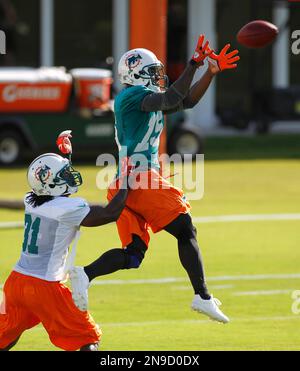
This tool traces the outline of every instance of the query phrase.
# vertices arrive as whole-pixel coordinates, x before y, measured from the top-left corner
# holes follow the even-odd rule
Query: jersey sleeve
[[[141,106],[143,101],[146,96],[153,93],[152,91],[144,86],[137,86],[133,87],[129,88],[128,87],[123,97],[121,104],[121,111],[126,111],[126,112],[134,110],[141,110]]]
[[[84,199],[80,198],[73,198],[68,200],[71,202],[67,202],[69,203],[65,205],[65,212],[60,216],[59,221],[70,226],[80,226],[81,223],[85,217],[86,217],[90,210],[90,208],[88,204]]]
[[[32,208],[31,207],[28,202],[28,200],[30,193],[26,193],[23,199],[24,206],[25,208],[25,213],[28,209]]]

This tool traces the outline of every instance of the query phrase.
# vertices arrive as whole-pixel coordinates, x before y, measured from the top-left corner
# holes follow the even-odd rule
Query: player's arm
[[[90,227],[95,227],[107,224],[118,220],[125,206],[129,190],[128,185],[128,179],[133,169],[129,162],[129,158],[123,158],[122,161],[121,166],[120,185],[118,193],[114,197],[106,206],[98,205],[90,205],[90,211],[81,223],[81,226]]]
[[[128,189],[120,189],[113,199],[105,206],[97,205],[90,205],[90,211],[81,223],[81,226],[88,227],[95,227],[107,224],[113,222],[117,221],[119,217],[125,206],[128,193]]]
[[[179,78],[179,79],[174,82],[166,92],[162,93],[155,93],[147,95],[144,99],[141,106],[142,111],[148,112],[159,111],[168,111],[173,109],[177,107],[185,99],[189,92],[195,73],[198,68],[204,64],[204,60],[213,52],[209,47],[208,40],[203,46],[204,40],[204,35],[200,35],[197,46],[194,54],[191,60],[188,64],[184,71]]]
[[[219,55],[215,54],[214,52],[209,56],[208,61],[208,67],[206,71],[203,75],[191,88],[186,98],[183,100],[182,105],[178,106],[176,110],[193,108],[201,99],[204,95],[209,87],[215,75],[223,71],[228,69],[232,69],[237,67],[236,63],[240,58],[238,55],[238,49],[226,54],[230,47],[230,44],[227,44],[221,51]]]
[[[201,78],[192,86],[186,98],[183,100],[182,105],[182,109],[188,109],[192,108],[199,102],[206,92],[210,85],[213,80],[215,73],[212,72],[210,68],[208,68]]]
[[[229,69],[233,69],[237,67],[236,63],[240,58],[238,55],[238,50],[234,50],[228,53],[231,44],[226,44],[219,54],[212,52],[208,59],[208,69],[198,82],[195,83],[190,90],[188,95],[183,102],[184,109],[194,107],[198,103],[205,93],[210,85],[215,75],[225,70]]]

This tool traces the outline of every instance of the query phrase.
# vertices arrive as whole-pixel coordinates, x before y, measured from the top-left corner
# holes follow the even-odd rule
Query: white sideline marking
[[[211,216],[197,217],[193,217],[193,223],[214,223],[235,222],[258,221],[273,221],[296,220],[300,220],[300,213],[290,213],[288,214],[252,214],[246,215],[248,214],[231,215]]]
[[[213,285],[209,287],[210,290],[225,289],[230,289],[234,287],[234,285],[229,284],[227,285]],[[191,286],[189,285],[187,286],[174,286],[170,288],[173,290],[181,290],[179,291],[191,290]]]
[[[131,327],[140,326],[145,326],[166,325],[187,324],[196,324],[213,323],[210,319],[201,320],[203,319],[198,320],[192,319],[188,320],[184,319],[182,320],[167,320],[153,321],[137,322],[103,323],[98,325],[101,326],[122,327],[133,326]],[[249,321],[253,322],[274,321],[284,321],[296,319],[300,320],[300,316],[294,315],[292,316],[285,316],[263,317],[258,317],[236,318],[230,318],[230,322],[249,322]]]
[[[189,324],[217,324],[209,319],[180,319],[178,320],[164,320],[137,322],[110,322],[98,324],[100,328],[104,326],[113,327],[131,327],[150,326],[173,325],[184,324],[188,325]],[[284,316],[262,317],[257,317],[235,318],[230,318],[231,323],[244,322],[257,322],[274,321],[274,322],[294,320],[300,320],[300,316],[295,315],[291,316]],[[32,331],[37,331],[44,330],[43,325],[39,325],[29,330]]]
[[[236,296],[255,296],[276,295],[285,294],[289,294],[295,290],[296,289],[287,289],[283,290],[267,290],[249,291],[235,292],[231,295]]]
[[[187,278],[166,277],[168,278],[148,279],[144,279],[124,280],[98,280],[92,281],[91,285],[114,285],[133,284],[159,284],[168,283],[187,282],[188,280]]]
[[[251,280],[249,281],[256,280],[266,280],[287,279],[299,279],[300,277],[300,273],[293,273],[289,274],[267,274],[251,275],[247,275],[227,276],[220,276],[208,278],[208,280],[213,281],[246,281]]]
[[[0,229],[19,229],[24,227],[24,222],[0,222]]]
[[[166,277],[168,278],[146,279],[124,280],[98,280],[92,281],[91,285],[99,286],[106,285],[123,285],[146,284],[164,284],[182,282],[188,282],[188,278],[178,277]],[[206,281],[243,281],[266,280],[289,279],[300,279],[300,273],[293,273],[291,274],[271,274],[249,275],[225,276],[208,277]],[[0,288],[4,287],[0,283]]]
[[[230,281],[265,280],[288,279],[300,279],[300,273],[294,273],[292,274],[272,274],[250,275],[226,276],[207,277],[207,281]],[[184,282],[188,282],[188,278],[178,277],[167,277],[169,278],[151,279],[146,279],[124,280],[98,280],[92,281],[92,285],[110,285],[143,284],[158,284],[171,283]]]
[[[235,222],[258,221],[273,221],[296,220],[300,220],[300,213],[288,213],[284,214],[247,214],[229,215],[209,216],[197,217],[193,217],[194,223],[214,223]],[[23,228],[25,223],[21,222],[0,222],[0,229],[6,229]]]

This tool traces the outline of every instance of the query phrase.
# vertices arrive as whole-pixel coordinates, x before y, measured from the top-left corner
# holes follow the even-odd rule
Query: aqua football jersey
[[[143,86],[133,86],[124,89],[116,96],[114,105],[115,119],[116,139],[119,149],[119,160],[126,156],[130,156],[134,165],[142,167],[159,168],[158,153],[160,136],[164,126],[164,118],[161,111],[155,112],[142,112],[141,107],[143,99],[149,94],[153,93],[151,90]]]

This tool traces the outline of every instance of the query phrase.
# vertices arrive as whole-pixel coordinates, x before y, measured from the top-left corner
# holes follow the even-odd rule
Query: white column
[[[188,57],[192,57],[198,38],[198,36],[203,33],[210,42],[210,45],[217,51],[216,28],[216,0],[189,0],[188,5]],[[202,99],[190,113],[188,113],[188,119],[192,124],[201,126],[205,130],[213,129],[216,125],[218,120],[215,112],[216,110],[216,87],[215,82],[213,82]],[[206,66],[204,68],[200,68],[195,77],[195,79],[199,79],[205,70]]]
[[[40,7],[40,26],[41,30],[40,45],[40,62],[41,66],[53,66],[54,62],[54,42],[53,44],[54,36],[54,0],[41,0]]]
[[[290,28],[286,27],[289,17],[289,11],[288,2],[282,1],[278,1],[274,3],[273,14],[273,22],[279,29],[284,28],[279,34],[273,46],[273,55],[272,62],[273,60],[272,79],[274,88],[284,88],[289,86],[289,68],[290,70],[289,62],[290,48],[289,29]]]
[[[6,36],[4,31],[0,30],[0,54],[4,55],[5,53],[6,55]]]
[[[128,49],[129,42],[128,38],[129,30],[129,0],[113,0],[113,49],[114,63],[113,67],[114,81],[114,85],[118,91],[121,89],[121,85],[118,79],[118,63],[120,58]]]

